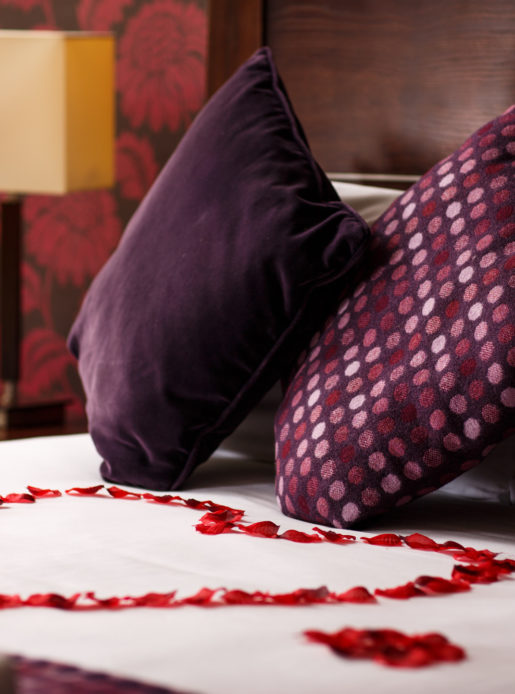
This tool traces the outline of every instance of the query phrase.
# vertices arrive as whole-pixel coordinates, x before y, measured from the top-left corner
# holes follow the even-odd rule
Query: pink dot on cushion
[[[283,476],[279,476],[277,482],[277,491],[279,496],[282,496],[284,492],[284,478]]]
[[[449,433],[444,437],[443,442],[445,448],[450,451],[458,451],[461,446],[461,441],[459,437],[455,434]]]
[[[321,422],[315,426],[312,432],[312,438],[316,440],[317,439],[321,437],[324,433],[326,428],[326,424],[323,422]]]
[[[370,393],[372,397],[379,397],[383,391],[386,384],[385,380],[381,380],[376,383],[371,390]]]
[[[302,457],[305,453],[307,449],[308,445],[308,443],[307,439],[303,439],[299,445],[297,449],[297,457]]]
[[[498,323],[503,321],[507,317],[509,313],[509,307],[505,304],[501,304],[494,309],[492,316],[494,321]]]
[[[459,161],[464,161],[470,157],[474,150],[473,147],[469,146],[468,148],[461,153],[458,157]]]
[[[381,486],[385,492],[390,493],[396,493],[400,489],[401,485],[399,478],[393,474],[389,474],[383,478],[381,482]]]
[[[329,443],[328,441],[324,439],[324,440],[320,441],[315,448],[315,457],[320,458],[327,454],[327,453],[329,449]]]
[[[442,200],[447,201],[453,198],[456,194],[458,190],[457,186],[454,185],[447,188],[443,191],[441,196]]]
[[[507,407],[515,407],[515,388],[509,387],[502,391],[501,396],[501,403]]]
[[[485,203],[482,202],[473,207],[470,213],[470,217],[473,219],[477,219],[483,215],[484,215],[487,209],[487,207]]]
[[[477,325],[474,332],[474,336],[475,340],[479,342],[485,338],[487,334],[488,330],[488,324],[484,321],[483,321]]]
[[[503,371],[502,367],[499,363],[495,362],[489,366],[487,374],[489,382],[493,384],[497,384],[501,382],[503,378]]]
[[[462,166],[460,169],[460,173],[464,174],[469,172],[475,167],[476,163],[477,162],[473,159],[468,159]]]
[[[345,504],[342,510],[342,517],[345,522],[351,522],[357,519],[359,515],[359,509],[357,505],[351,502]]]
[[[291,514],[295,514],[296,512],[295,506],[293,504],[289,496],[286,496],[285,501],[285,503],[287,511]]]
[[[388,410],[389,402],[387,398],[381,398],[373,405],[372,409],[373,413],[377,415],[381,414],[386,411]]]
[[[441,410],[434,410],[430,416],[430,423],[431,427],[435,430],[440,430],[445,425],[446,419],[444,412]]]
[[[369,456],[368,463],[370,468],[376,471],[379,471],[384,468],[386,462],[384,454],[380,451],[376,451]]]
[[[465,220],[462,216],[454,220],[450,228],[450,231],[452,235],[457,235],[462,232],[465,226]]]
[[[505,176],[499,176],[495,178],[490,182],[490,187],[494,190],[496,190],[505,186],[508,180],[509,179]]]
[[[320,474],[322,479],[328,479],[334,475],[336,471],[336,464],[334,460],[330,459],[330,460],[325,461],[322,465],[320,469]]]
[[[300,472],[301,476],[305,476],[310,472],[311,468],[311,459],[312,458],[308,457],[301,462],[300,467]]]
[[[410,461],[404,465],[403,472],[404,476],[409,479],[414,480],[419,479],[422,475],[422,469],[418,463]]]
[[[499,155],[499,149],[497,148],[492,148],[487,150],[483,153],[481,157],[483,161],[490,161],[498,157]]]
[[[467,197],[467,202],[471,204],[475,203],[482,197],[484,193],[484,189],[480,187],[477,187],[470,191]]]
[[[335,424],[339,423],[342,419],[344,415],[344,409],[341,407],[339,407],[334,410],[331,413],[329,418],[331,423]]]
[[[483,344],[481,348],[479,353],[480,357],[483,361],[489,361],[493,355],[494,349],[494,345],[491,341],[487,341],[487,342]]]
[[[439,167],[438,171],[437,169],[437,174],[442,176],[443,175],[447,173],[452,167],[452,161],[447,161]]]
[[[369,448],[372,444],[374,440],[374,434],[372,430],[368,429],[360,434],[358,441],[361,448]]]
[[[430,374],[428,370],[424,369],[419,371],[414,375],[412,380],[415,385],[419,386],[426,382],[429,378]]]
[[[467,400],[463,395],[459,394],[452,397],[450,401],[450,409],[457,414],[462,414],[466,411],[467,407]]]
[[[456,377],[453,372],[449,371],[443,375],[440,381],[439,385],[440,389],[446,392],[450,390],[454,387],[456,381]]]
[[[438,216],[437,217],[433,217],[430,221],[428,225],[428,230],[430,234],[434,234],[438,231],[440,227],[442,222],[442,218]]]
[[[367,506],[374,506],[378,504],[380,500],[380,496],[377,491],[369,487],[368,487],[363,490],[361,497],[363,504]]]
[[[355,415],[352,420],[352,424],[353,428],[358,429],[362,427],[366,423],[368,416],[367,412],[363,410],[362,410]]]
[[[345,494],[346,488],[344,483],[340,480],[336,480],[330,485],[329,490],[329,495],[332,499],[337,501],[341,499]]]
[[[318,513],[325,518],[327,518],[329,514],[329,505],[327,501],[324,497],[319,497],[317,500],[316,506],[317,510]]]
[[[481,431],[481,427],[477,419],[474,418],[470,418],[465,421],[464,426],[464,432],[468,439],[476,439],[480,435]]]

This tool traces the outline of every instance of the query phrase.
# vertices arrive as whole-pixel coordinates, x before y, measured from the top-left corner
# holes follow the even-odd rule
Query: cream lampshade
[[[21,227],[21,194],[62,194],[73,191],[110,187],[114,181],[114,143],[115,121],[114,86],[114,39],[111,35],[76,32],[24,31],[0,30],[0,193],[9,194],[2,204],[2,229],[0,255],[1,289],[1,360],[0,378],[4,384],[0,406],[0,427],[47,424],[62,417],[65,407],[58,403],[20,403],[17,398],[16,384],[19,379]]]

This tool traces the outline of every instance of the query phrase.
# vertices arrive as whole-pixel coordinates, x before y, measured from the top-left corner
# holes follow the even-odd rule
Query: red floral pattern
[[[92,279],[116,246],[121,233],[121,223],[116,213],[115,202],[111,193],[106,191],[91,191],[72,194],[56,198],[48,196],[34,196],[28,199],[25,208],[27,226],[26,241],[27,250],[35,256],[40,265],[53,271],[58,281],[62,284],[69,282],[79,286]],[[67,264],[67,258],[74,258],[73,264]]]
[[[123,196],[131,200],[141,200],[158,174],[158,167],[153,150],[148,140],[140,138],[129,132],[125,132],[118,138],[117,147],[117,177]]]
[[[132,0],[109,0],[109,3],[104,0],[80,0],[77,9],[77,18],[81,29],[98,31],[111,29],[114,24],[122,20],[124,11],[127,6],[131,5]]]
[[[165,0],[161,0],[144,6],[128,23],[126,32],[120,42],[120,55],[118,77],[118,84],[121,95],[122,110],[133,126],[138,127],[147,122],[153,131],[158,131],[165,127],[175,130],[189,122],[193,113],[200,108],[204,95],[203,75],[206,46],[206,28],[205,15],[194,4]]]
[[[75,367],[67,352],[65,339],[92,278],[115,247],[124,227],[182,135],[184,127],[202,105],[205,90],[206,12],[207,0],[72,0],[59,4],[50,0],[0,0],[0,27],[8,29],[113,30],[119,50],[117,72],[119,76],[117,124],[117,181],[113,190],[70,195],[65,197],[28,197],[25,202],[26,244],[23,271],[23,344],[21,393],[28,395],[63,396],[71,399],[70,413],[82,411],[82,391]],[[30,363],[35,354],[38,363]]]

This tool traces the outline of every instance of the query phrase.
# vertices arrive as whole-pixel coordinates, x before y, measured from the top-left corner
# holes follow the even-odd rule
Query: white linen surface
[[[515,582],[512,578],[458,595],[402,601],[380,599],[380,604],[295,607],[238,606],[207,609],[195,607],[75,613],[53,609],[27,608],[0,611],[0,651],[59,661],[201,694],[351,692],[451,692],[512,694],[515,683]],[[99,597],[131,595],[177,590],[185,597],[203,586],[279,592],[323,585],[340,592],[352,586],[393,587],[423,574],[449,577],[454,560],[445,556],[402,548],[385,548],[363,545],[300,544],[235,535],[203,536],[192,528],[203,512],[136,501],[65,496],[57,499],[42,499],[33,504],[0,506],[0,593],[58,592],[66,595],[93,589]],[[408,534],[417,530],[439,541],[450,540],[515,556],[515,507],[462,499],[439,491],[379,520],[359,536],[388,531]],[[336,630],[345,626],[364,628],[394,628],[410,633],[440,632],[467,650],[467,661],[417,670],[396,670],[369,662],[340,659],[323,646],[308,643],[301,633],[307,629]],[[98,468],[100,461],[88,434],[0,442],[0,494],[26,491],[26,485],[61,489],[101,483]],[[286,528],[309,531],[312,525],[281,516],[275,504],[272,466],[243,459],[223,449],[196,471],[181,495],[201,500],[208,499],[245,510],[247,521],[271,520]]]

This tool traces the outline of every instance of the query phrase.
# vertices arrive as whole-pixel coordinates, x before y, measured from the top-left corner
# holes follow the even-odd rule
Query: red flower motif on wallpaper
[[[45,22],[36,26],[30,27],[33,29],[51,29],[55,28],[55,18],[51,0],[0,0],[0,7],[2,4],[14,6],[25,12],[28,12],[35,8],[41,8],[42,11],[45,17]]]
[[[45,6],[48,4],[48,0],[1,0],[0,4],[11,5],[19,8],[25,11],[30,11],[32,8],[40,6]]]
[[[32,196],[27,199],[24,210],[27,225],[26,240],[26,249],[28,253],[33,254],[40,265],[52,271],[60,283],[70,282],[77,286],[81,286],[95,275],[116,246],[121,234],[121,224],[112,194],[107,191],[75,193],[61,197],[41,196]]]
[[[146,123],[156,132],[165,126],[172,131],[189,122],[193,113],[200,108],[204,99],[205,87],[206,15],[195,3],[180,2],[173,0],[157,0],[143,6],[138,13],[127,22],[126,29],[119,43],[118,86],[121,97],[121,109],[134,128]]]
[[[77,17],[79,25],[81,29],[98,31],[110,29],[113,24],[119,22],[123,19],[123,12],[126,6],[131,4],[133,0],[110,0],[107,2],[104,0],[80,0],[77,9]]]
[[[63,375],[68,367],[75,368],[75,360],[67,349],[65,339],[49,328],[38,328],[31,331],[23,340],[21,351],[21,387],[22,395],[29,398],[34,397],[38,394],[53,391],[57,385],[60,392],[64,391]]]
[[[157,175],[159,168],[154,155],[154,151],[149,141],[138,137],[131,133],[127,132],[120,135],[117,141],[116,165],[117,173],[117,180],[123,196],[128,199],[141,200],[150,187]]]

